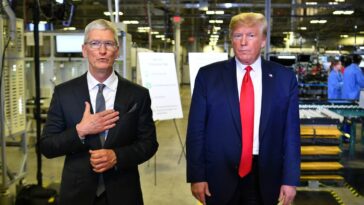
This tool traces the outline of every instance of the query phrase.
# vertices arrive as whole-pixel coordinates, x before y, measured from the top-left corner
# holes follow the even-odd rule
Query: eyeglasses
[[[113,50],[117,49],[118,45],[113,41],[105,41],[93,40],[91,41],[84,43],[88,45],[90,45],[88,46],[92,49],[100,49],[103,44],[107,50]]]

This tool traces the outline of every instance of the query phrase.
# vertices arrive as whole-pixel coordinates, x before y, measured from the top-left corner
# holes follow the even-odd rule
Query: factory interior
[[[150,159],[139,166],[144,205],[200,205],[191,193],[191,188],[186,179],[186,138],[190,105],[194,82],[198,69],[205,65],[234,57],[229,31],[229,22],[233,16],[242,12],[255,12],[264,14],[268,21],[267,44],[261,51],[262,58],[282,64],[296,74],[298,83],[301,150],[300,182],[293,205],[364,205],[364,91],[362,87],[359,99],[328,99],[328,80],[331,62],[338,59],[345,68],[352,63],[351,58],[353,54],[361,56],[363,60],[359,65],[364,76],[364,5],[362,0],[2,0],[0,24],[0,50],[1,54],[0,101],[0,205],[18,205],[17,196],[28,185],[39,185],[57,192],[47,204],[56,204],[61,182],[64,157],[48,159],[40,155],[36,148],[45,122],[55,86],[80,76],[88,71],[88,61],[82,55],[82,46],[84,42],[84,27],[94,19],[105,19],[114,23],[119,33],[119,55],[114,64],[114,70],[124,78],[147,88],[163,89],[157,94],[172,98],[163,104],[151,95],[153,115],[159,146],[157,153]],[[149,76],[161,74],[157,69],[147,72],[155,64],[164,67],[166,74],[156,82]],[[170,107],[170,114],[158,109],[157,102]],[[158,63],[154,62],[148,56],[157,58]]]

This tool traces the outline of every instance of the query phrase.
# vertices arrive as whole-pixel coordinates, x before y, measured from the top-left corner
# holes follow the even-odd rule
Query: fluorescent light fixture
[[[214,10],[216,11],[212,10],[209,10],[205,12],[207,13],[205,14],[210,15],[223,15],[224,13],[224,11],[222,10]]]
[[[313,24],[323,24],[327,23],[327,20],[311,20],[310,23]]]
[[[160,33],[157,31],[152,31],[151,34],[156,35]]]
[[[306,5],[317,5],[317,2],[306,2]]]
[[[355,12],[352,10],[335,10],[334,12],[333,10],[333,15],[351,15]]]
[[[139,24],[139,21],[135,20],[126,20],[122,22],[125,24]]]
[[[62,29],[66,31],[71,31],[76,30],[76,27],[66,27]]]
[[[342,38],[348,38],[349,36],[347,34],[343,34],[339,36]]]
[[[221,27],[215,26],[214,25],[213,30],[219,31],[217,30],[221,30]]]
[[[225,8],[231,8],[233,6],[232,3],[224,3]]]
[[[345,0],[335,0],[335,2],[345,2]]]
[[[165,38],[165,35],[157,35],[154,37],[159,38]]]
[[[299,27],[300,30],[307,30],[307,27]]]
[[[223,20],[209,20],[209,23],[215,24],[213,23],[219,24],[223,23]]]
[[[105,16],[110,16],[110,12],[106,11],[104,12],[103,12]],[[123,13],[121,12],[119,12],[119,16],[123,15]],[[116,15],[116,12],[113,12],[113,15]]]
[[[277,56],[278,59],[296,59],[296,57],[291,55],[280,55],[282,56]]]
[[[338,5],[338,2],[328,2],[329,5]]]
[[[64,0],[56,0],[57,3],[63,4],[64,2]]]

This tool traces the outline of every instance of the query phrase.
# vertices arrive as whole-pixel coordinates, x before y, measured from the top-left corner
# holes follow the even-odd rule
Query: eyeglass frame
[[[118,47],[117,43],[114,41],[106,41],[96,40],[93,40],[89,41],[84,43],[84,44],[89,46],[92,49],[97,50],[95,49],[99,49],[102,47],[100,46],[105,46],[106,49],[109,50],[113,51],[117,49]],[[96,43],[97,44],[92,44],[92,43]]]

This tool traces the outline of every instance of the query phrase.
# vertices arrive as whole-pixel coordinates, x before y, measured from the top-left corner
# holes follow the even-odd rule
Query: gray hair
[[[98,19],[91,22],[85,27],[84,38],[84,42],[85,44],[88,40],[88,36],[89,32],[96,29],[103,30],[111,30],[114,35],[114,39],[117,45],[119,45],[117,28],[116,27],[112,22],[102,19]]]

